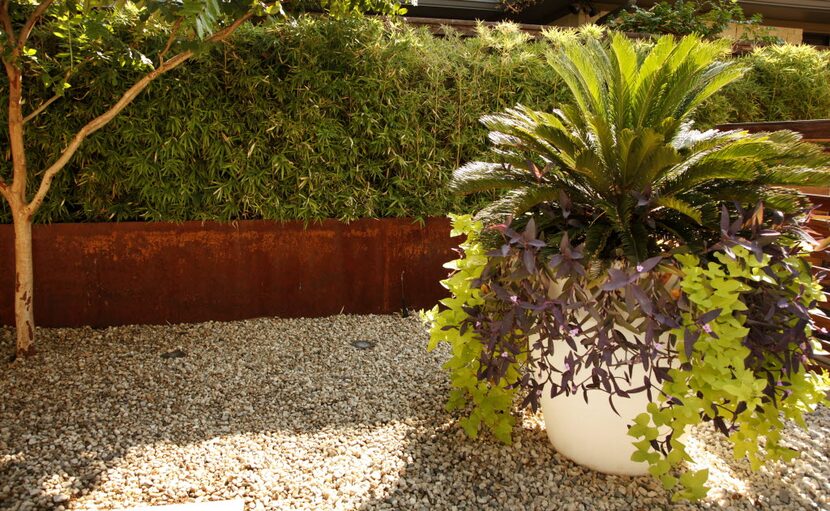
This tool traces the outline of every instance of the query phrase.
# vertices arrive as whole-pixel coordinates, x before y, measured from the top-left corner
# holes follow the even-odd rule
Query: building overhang
[[[609,10],[622,7],[630,2],[626,0],[594,0],[590,2],[583,0],[543,0],[517,14],[511,14],[504,11],[499,0],[418,0],[418,7],[409,7],[410,14],[418,16],[430,16],[447,18],[491,20],[500,19],[511,19],[522,22],[543,24],[551,23],[572,12],[571,7],[580,3],[593,3],[602,10]],[[748,15],[761,14],[766,20],[796,23],[830,24],[830,0],[738,0]],[[656,0],[639,0],[636,4],[642,7],[650,7]]]
[[[823,23],[830,23],[830,0],[738,0],[747,15],[760,14],[767,20],[776,20],[798,22]],[[627,0],[602,0],[601,3],[623,6]],[[639,0],[636,4],[642,7],[649,7],[657,2],[653,0]],[[559,3],[559,0],[545,0]],[[567,3],[571,0],[562,0]]]
[[[738,2],[744,7],[745,12],[752,14],[759,13],[766,19],[798,22],[821,23],[830,23],[830,1],[824,0],[742,0]]]

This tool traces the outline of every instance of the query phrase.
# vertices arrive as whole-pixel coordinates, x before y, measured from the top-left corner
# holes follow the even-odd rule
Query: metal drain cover
[[[369,349],[373,348],[376,344],[374,341],[362,340],[354,340],[356,341],[351,341],[351,345],[358,349],[363,350]]]
[[[166,359],[183,358],[187,356],[186,352],[180,349],[176,349],[171,351],[163,353],[160,355],[162,359]]]

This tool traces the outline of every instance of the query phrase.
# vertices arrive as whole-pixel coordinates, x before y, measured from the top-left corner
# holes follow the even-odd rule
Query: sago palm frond
[[[726,60],[727,45],[689,36],[678,40],[670,36],[661,37],[650,47],[639,47],[623,35],[617,33],[608,40],[571,41],[548,61],[572,93],[573,101],[552,112],[539,112],[520,105],[503,113],[483,118],[499,161],[470,163],[454,172],[453,187],[462,194],[495,189],[506,190],[503,196],[478,215],[488,223],[530,215],[538,217],[537,224],[559,232],[550,235],[552,239],[566,231],[573,242],[584,242],[587,256],[613,260],[621,254],[635,262],[673,246],[705,244],[718,237],[721,206],[750,208],[762,200],[768,208],[792,215],[804,212],[809,204],[804,196],[784,186],[830,186],[830,158],[816,146],[803,142],[799,134],[787,131],[751,134],[741,131],[694,131],[690,118],[697,106],[744,73],[738,62]],[[564,197],[572,211],[566,215],[557,203]]]

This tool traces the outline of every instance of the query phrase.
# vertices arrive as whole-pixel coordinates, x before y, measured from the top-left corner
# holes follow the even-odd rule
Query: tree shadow
[[[436,509],[677,510],[719,507],[730,509],[821,509],[828,492],[828,409],[810,422],[812,429],[795,440],[809,446],[805,465],[777,465],[762,475],[747,474],[743,464],[716,457],[706,461],[744,485],[716,487],[712,498],[700,505],[674,504],[654,479],[607,476],[579,467],[552,451],[537,415],[525,414],[511,447],[487,438],[468,440],[443,406],[448,390],[447,376],[440,368],[448,352],[424,353],[424,329],[413,319],[339,316],[314,320],[259,319],[245,322],[39,331],[39,356],[1,368],[0,392],[0,510],[105,508],[243,497],[248,509]],[[367,339],[374,347],[361,351],[351,343]]]
[[[830,463],[827,456],[826,427],[820,426],[821,418],[811,417],[809,432],[791,431],[790,436],[802,435],[810,438],[809,442],[799,438],[799,444],[805,446],[803,465],[773,464],[759,472],[752,472],[745,460],[735,461],[726,449],[726,441],[713,435],[693,433],[695,454],[700,455],[698,468],[710,468],[712,489],[706,500],[698,503],[672,502],[671,495],[652,477],[628,477],[601,474],[577,465],[557,453],[551,448],[539,418],[528,413],[516,433],[514,446],[504,446],[490,439],[468,440],[451,419],[432,432],[425,428],[410,433],[405,459],[411,460],[400,472],[400,479],[382,497],[366,502],[360,509],[366,511],[416,509],[502,509],[587,511],[598,510],[685,510],[714,508],[737,510],[824,510],[830,495],[827,470]],[[827,425],[827,408],[820,410]],[[441,460],[439,466],[432,460]]]
[[[440,354],[425,354],[423,328],[417,321],[385,316],[366,317],[338,316],[313,320],[262,319],[243,322],[163,326],[130,326],[107,329],[39,329],[39,355],[3,367],[0,385],[0,509],[53,509],[92,506],[113,507],[222,498],[215,488],[251,489],[261,480],[275,484],[264,488],[278,503],[298,480],[308,483],[307,464],[292,443],[322,444],[315,456],[344,465],[362,460],[361,446],[337,445],[337,438],[392,428],[390,435],[402,435],[407,422],[426,420],[437,413],[436,396],[446,392],[446,376],[440,372]],[[92,500],[96,493],[117,492],[120,486],[147,490],[106,503]],[[371,349],[358,350],[351,341],[370,340]],[[184,446],[190,451],[184,456],[177,452]]]
[[[798,509],[821,510],[830,508],[830,443],[826,442],[830,435],[830,409],[822,406],[806,417],[807,429],[802,429],[791,423],[787,426],[783,443],[801,452],[800,457],[792,462],[771,462],[754,472],[746,459],[735,460],[731,445],[726,438],[714,432],[714,428],[709,424],[709,433],[703,433],[703,425],[690,442],[690,451],[697,462],[695,468],[708,468],[714,474],[711,478],[721,482],[710,494],[724,502],[742,500],[752,503],[755,509]]]

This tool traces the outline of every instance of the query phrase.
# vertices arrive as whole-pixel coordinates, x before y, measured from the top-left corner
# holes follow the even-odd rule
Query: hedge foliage
[[[469,209],[475,205],[451,195],[444,186],[454,168],[486,151],[486,132],[477,121],[480,116],[520,103],[548,111],[567,98],[564,88],[546,65],[546,53],[554,51],[569,35],[554,31],[547,40],[532,41],[509,25],[481,30],[478,38],[435,38],[424,29],[361,18],[334,21],[319,17],[301,17],[295,21],[245,28],[228,44],[218,47],[156,82],[111,124],[88,139],[55,183],[37,221],[304,219],[404,216],[422,217]],[[785,46],[762,49],[743,58],[751,69],[746,78],[700,110],[699,120],[704,126],[726,121],[830,117],[830,63],[827,55],[806,47]],[[36,170],[52,160],[79,126],[110,104],[135,78],[132,71],[113,66],[83,69],[70,93],[27,127],[30,166]],[[1,171],[8,176],[8,161]]]
[[[725,93],[714,98],[698,112],[699,122],[708,126],[728,122],[749,122],[818,119],[830,119],[830,52],[817,50],[811,46],[801,45],[764,46],[741,58],[749,69],[745,78],[726,89]]]

